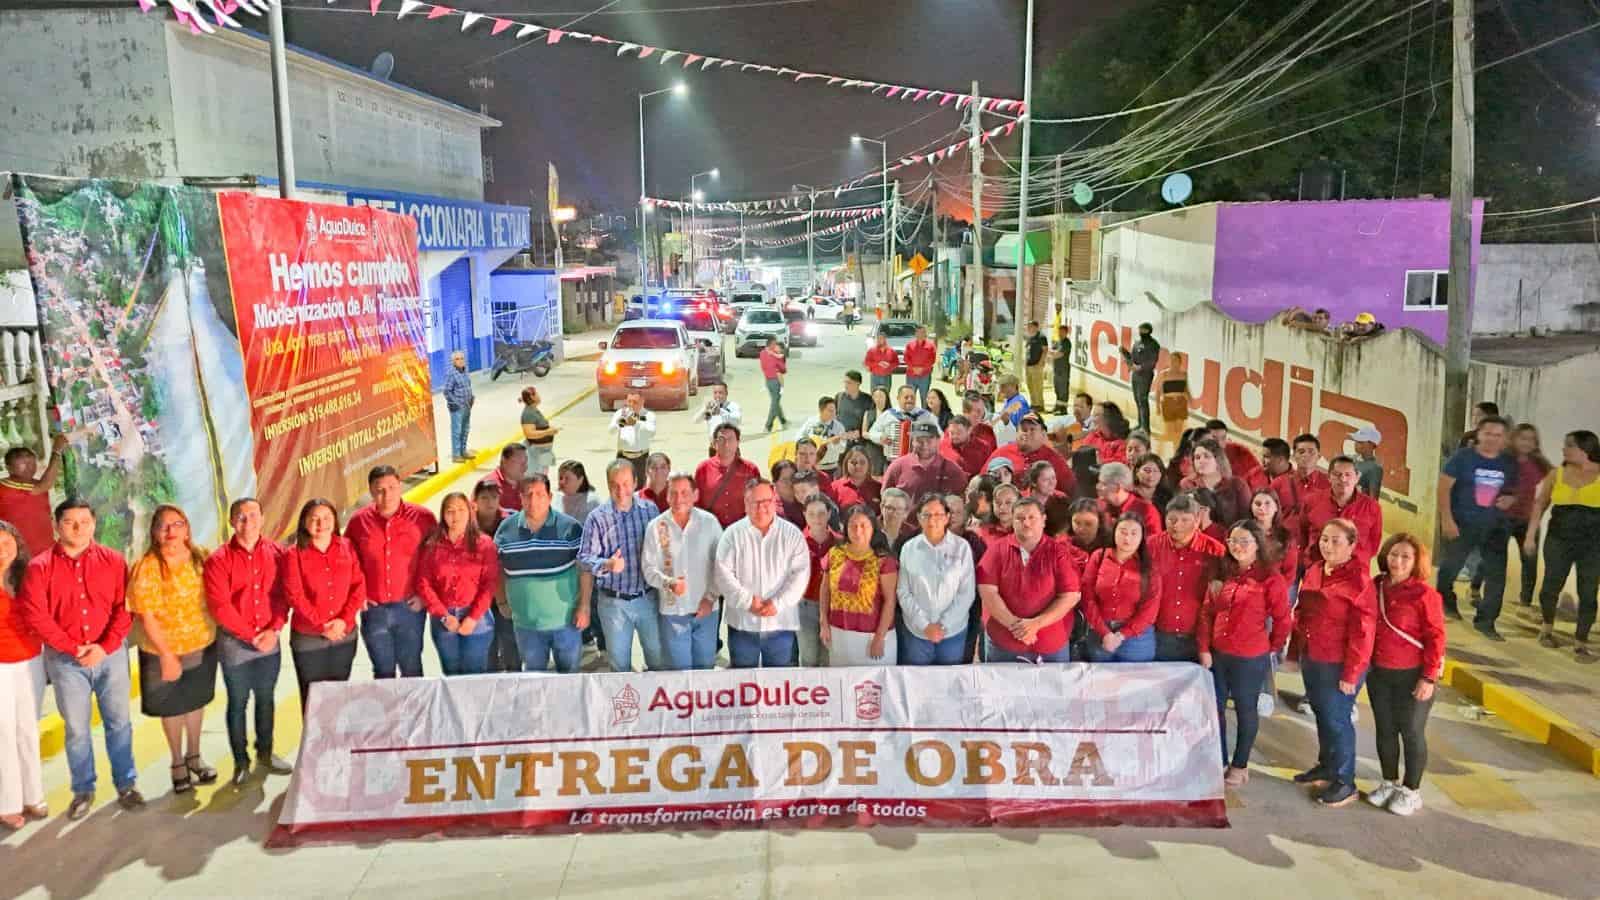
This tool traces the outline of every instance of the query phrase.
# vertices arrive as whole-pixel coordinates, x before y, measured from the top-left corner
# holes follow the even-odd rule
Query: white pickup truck
[[[687,409],[690,397],[698,393],[700,349],[679,320],[638,319],[620,323],[609,341],[601,342],[602,356],[597,366],[597,395],[601,411],[611,411],[630,393],[639,393],[649,408]]]

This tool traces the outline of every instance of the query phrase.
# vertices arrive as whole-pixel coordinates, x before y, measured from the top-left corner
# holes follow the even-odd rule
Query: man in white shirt
[[[652,440],[656,432],[656,420],[653,412],[644,407],[642,396],[636,392],[627,394],[623,407],[617,410],[609,423],[608,431],[616,436],[618,452],[617,457],[628,461],[634,469],[635,484],[644,484],[646,480],[646,464]]]
[[[937,434],[941,434],[937,418],[927,410],[919,407],[915,388],[903,385],[897,393],[897,405],[881,413],[868,432],[868,439],[882,446],[886,459],[891,461],[911,451],[912,426],[921,423],[931,424]]]
[[[719,540],[716,554],[717,580],[725,603],[730,661],[733,668],[783,667],[796,665],[796,633],[799,623],[798,607],[808,582],[810,559],[801,530],[778,516],[778,498],[775,486],[769,480],[753,480],[743,491],[747,516],[729,526]]]
[[[723,530],[712,513],[696,507],[698,492],[693,473],[679,471],[669,475],[667,491],[668,510],[648,523],[643,541],[643,574],[647,583],[658,590],[661,644],[667,670],[712,669],[715,660],[720,622],[716,584],[716,552]]]
[[[707,426],[708,441],[715,433],[717,428],[724,423],[742,427],[742,411],[738,403],[729,399],[729,390],[726,384],[715,384],[711,390],[711,396],[692,419],[697,422],[704,421]]]

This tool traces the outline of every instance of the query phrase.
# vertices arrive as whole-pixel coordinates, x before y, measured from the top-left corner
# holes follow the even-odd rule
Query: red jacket
[[[761,350],[759,357],[759,364],[763,377],[769,381],[787,372],[786,358],[768,348]]]
[[[219,627],[242,641],[251,642],[264,631],[280,632],[287,620],[288,608],[281,585],[281,559],[284,551],[277,543],[262,537],[249,552],[232,539],[207,557],[204,568],[204,585],[208,606]]]
[[[1161,574],[1163,587],[1160,599],[1160,609],[1155,624],[1158,632],[1193,636],[1211,581],[1218,576],[1218,563],[1227,554],[1224,544],[1202,532],[1197,532],[1185,547],[1176,547],[1170,533],[1157,534],[1149,539],[1146,546],[1152,554],[1152,567]]]
[[[320,551],[308,544],[305,548],[291,546],[282,556],[282,578],[285,596],[291,612],[290,625],[292,632],[320,636],[325,626],[336,618],[345,621],[347,637],[355,632],[357,614],[367,603],[367,593],[362,569],[351,541],[345,537],[335,536],[326,551]]]
[[[1163,532],[1161,514],[1152,503],[1129,489],[1127,501],[1119,508],[1112,505],[1103,498],[1098,501],[1103,522],[1108,533],[1114,531],[1115,521],[1125,513],[1134,513],[1139,515],[1145,523],[1146,541]]]
[[[430,614],[441,619],[455,609],[468,608],[465,617],[481,620],[493,601],[500,575],[497,552],[491,537],[479,533],[476,545],[468,547],[464,539],[459,545],[442,539],[424,545],[418,578],[418,592]]]
[[[1373,649],[1372,665],[1377,668],[1397,670],[1421,667],[1421,676],[1435,681],[1442,675],[1446,638],[1441,595],[1423,580],[1412,578],[1397,585],[1388,584],[1389,575],[1380,575],[1375,584],[1379,610]],[[1408,637],[1421,643],[1420,648],[1411,642]]]
[[[882,376],[892,374],[899,365],[899,355],[893,348],[886,345],[880,348],[875,344],[866,351],[864,363],[870,374]]]
[[[1218,652],[1240,657],[1258,657],[1285,646],[1293,627],[1293,614],[1289,606],[1286,582],[1276,572],[1264,572],[1258,565],[1249,572],[1236,575],[1226,581],[1220,592],[1206,598],[1196,635],[1197,646],[1199,653]],[[1270,617],[1270,636],[1267,621]]]
[[[1326,523],[1336,518],[1350,519],[1356,526],[1359,534],[1355,554],[1365,570],[1380,548],[1382,539],[1382,512],[1378,501],[1357,489],[1347,504],[1342,507],[1336,505],[1330,492],[1319,493],[1308,499],[1302,522],[1301,544],[1303,548],[1305,564],[1310,567],[1321,563],[1322,558],[1318,539]]]
[[[1298,538],[1305,504],[1313,496],[1331,491],[1331,483],[1326,473],[1319,469],[1313,469],[1309,476],[1302,477],[1296,468],[1272,479],[1269,486],[1278,497],[1282,521]]]
[[[1075,477],[1070,466],[1064,457],[1047,443],[1028,453],[1022,452],[1018,444],[1012,443],[994,450],[986,462],[1002,458],[1011,461],[1015,480],[1020,483],[1027,470],[1034,462],[1045,460],[1050,462],[1057,475],[1057,491],[1070,496],[1075,490]]]
[[[1118,562],[1113,548],[1105,548],[1091,555],[1085,568],[1082,583],[1082,605],[1089,627],[1102,637],[1116,629],[1125,637],[1138,637],[1153,626],[1159,612],[1163,578],[1153,565],[1147,579],[1141,579],[1138,556]],[[1111,622],[1120,622],[1120,627],[1112,629]]]
[[[1328,573],[1321,561],[1309,567],[1301,584],[1294,635],[1304,657],[1316,662],[1342,664],[1341,681],[1357,683],[1366,670],[1372,657],[1377,614],[1375,589],[1367,572],[1369,562],[1353,558]]]
[[[937,352],[936,346],[932,340],[912,340],[906,347],[904,353],[904,361],[907,378],[920,377],[930,375],[936,360]]]

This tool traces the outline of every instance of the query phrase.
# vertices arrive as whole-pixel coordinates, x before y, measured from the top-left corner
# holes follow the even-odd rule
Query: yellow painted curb
[[[414,503],[423,503],[478,467],[497,458],[504,444],[521,441],[522,437],[520,431],[490,449],[479,452],[471,462],[456,464],[429,478],[404,493],[405,499]],[[39,721],[41,758],[50,758],[64,751],[65,736],[64,723],[59,714],[51,713]],[[598,389],[590,386],[547,417],[554,419],[595,394]],[[141,693],[136,669],[131,674],[131,699],[137,699]],[[92,704],[92,725],[99,725],[100,719],[97,704]]]
[[[1600,777],[1600,738],[1522,693],[1493,679],[1493,674],[1447,659],[1442,680],[1452,688],[1501,718],[1518,731],[1528,735],[1591,774]]]

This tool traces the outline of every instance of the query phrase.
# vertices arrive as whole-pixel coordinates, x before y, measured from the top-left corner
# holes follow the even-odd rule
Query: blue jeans
[[[880,387],[891,392],[891,401],[892,399],[892,375],[878,375],[874,374],[870,376],[870,389],[875,390]],[[871,423],[864,423],[869,426]]]
[[[665,668],[677,671],[692,669],[706,670],[713,668],[718,648],[717,643],[721,619],[720,610],[714,608],[708,615],[698,618],[692,615],[661,615],[659,625],[662,654]]]
[[[127,648],[120,648],[92,668],[82,667],[74,658],[47,647],[44,651],[46,673],[54,687],[57,707],[64,721],[66,753],[73,795],[94,794],[97,779],[94,754],[91,697],[98,705],[104,727],[104,741],[114,785],[119,793],[134,786],[138,777],[133,755],[133,729],[130,718],[130,677]]]
[[[470,406],[462,409],[449,411],[451,428],[452,457],[465,457],[468,445],[468,435],[470,427],[471,410]]]
[[[555,672],[562,674],[572,674],[579,671],[582,652],[582,633],[575,627],[567,626],[561,628],[546,630],[515,628],[515,636],[524,671],[533,672],[546,672],[551,655],[554,655]]]
[[[491,609],[479,620],[472,633],[466,636],[449,632],[444,626],[441,619],[430,617],[430,630],[434,646],[439,656],[444,676],[482,674],[487,671],[489,650],[495,638],[495,615]],[[470,607],[449,610],[450,614],[458,618],[465,616]]]
[[[1213,651],[1211,671],[1215,689],[1223,763],[1234,768],[1246,769],[1259,725],[1257,699],[1267,678],[1271,663],[1270,653],[1254,657],[1242,657]],[[1227,739],[1226,707],[1229,697],[1233,698],[1237,724],[1235,746],[1230,764]]]
[[[254,714],[256,756],[261,759],[269,759],[273,751],[275,712],[275,690],[281,669],[282,651],[275,652],[230,665],[225,652],[221,670],[227,697],[225,719],[231,753],[237,767],[246,767],[249,763],[247,716],[252,693],[255,704]],[[218,640],[240,642],[230,634],[219,634]]]
[[[1344,665],[1301,659],[1301,670],[1307,697],[1315,717],[1319,751],[1318,766],[1339,783],[1354,785],[1356,757],[1356,729],[1351,717],[1356,698],[1356,694],[1346,695],[1337,687]],[[1358,682],[1356,692],[1361,690]]]
[[[394,678],[397,672],[402,677],[421,677],[423,673],[421,661],[424,629],[427,613],[423,610],[411,610],[403,600],[369,607],[360,614],[359,629],[374,670],[374,677],[379,679]]]
[[[914,388],[917,392],[920,404],[925,406],[928,394],[931,387],[931,381],[932,379],[931,374],[922,376],[913,377],[907,376],[905,384]]]
[[[631,672],[634,637],[636,631],[644,655],[646,670],[658,671],[663,669],[657,600],[650,591],[631,599],[626,599],[601,590],[598,605],[598,618],[605,636],[607,658],[613,672]]]
[[[1508,559],[1509,526],[1503,519],[1495,519],[1487,523],[1470,525],[1461,524],[1459,538],[1448,542],[1438,564],[1436,587],[1443,598],[1447,609],[1456,609],[1455,581],[1473,550],[1479,554],[1480,562],[1476,573],[1483,578],[1484,591],[1474,615],[1474,626],[1481,629],[1492,628],[1502,609]]]
[[[796,633],[792,631],[751,632],[730,628],[727,634],[731,668],[758,668],[791,667],[796,665]]]
[[[765,430],[771,431],[774,423],[780,421],[787,425],[788,421],[781,407],[782,382],[774,378],[768,378],[765,382],[769,396],[769,410],[766,422]]]
[[[964,662],[963,654],[966,642],[965,631],[952,635],[948,635],[938,643],[914,634],[908,628],[901,628],[898,640],[898,663],[902,665],[956,665]]]
[[[1032,653],[1018,653],[998,645],[986,634],[984,638],[984,661],[988,663],[1070,663],[1071,649],[1070,643],[1064,645],[1058,650],[1048,654]]]
[[[1097,635],[1091,631],[1088,637],[1088,654],[1091,662],[1149,662],[1155,660],[1156,642],[1154,629],[1148,629],[1138,636],[1124,636],[1124,640],[1112,653],[1104,650]]]

